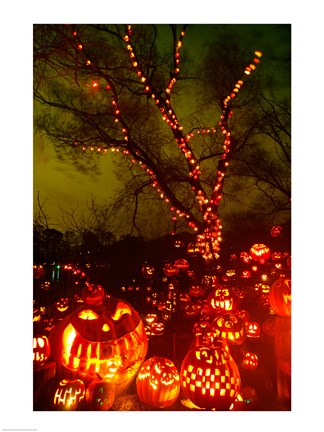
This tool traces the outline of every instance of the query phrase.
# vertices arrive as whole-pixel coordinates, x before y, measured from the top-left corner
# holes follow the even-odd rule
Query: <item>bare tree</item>
[[[187,225],[195,231],[205,259],[216,259],[219,254],[222,228],[219,215],[225,177],[234,153],[245,147],[259,126],[259,119],[254,120],[249,105],[255,94],[247,84],[258,66],[262,55],[260,51],[252,52],[250,60],[233,74],[233,81],[217,86],[218,92],[212,105],[204,109],[191,111],[188,97],[196,86],[199,91],[199,81],[182,57],[182,47],[185,42],[187,26],[113,25],[36,25],[34,31],[35,99],[44,106],[47,113],[35,122],[36,126],[44,131],[54,144],[61,158],[72,160],[81,170],[93,172],[97,157],[110,151],[119,153],[125,160],[125,166],[130,174],[127,194],[119,198],[119,206],[127,204],[132,211],[133,226],[140,232],[138,221],[139,197],[152,200],[152,190],[156,191],[156,198],[169,209],[170,218],[175,228]],[[235,123],[243,121],[248,125],[241,134],[236,132]],[[242,165],[250,165],[249,161],[241,156]]]

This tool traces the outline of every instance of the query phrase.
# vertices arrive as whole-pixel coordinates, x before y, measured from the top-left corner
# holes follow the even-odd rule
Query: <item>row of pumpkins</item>
[[[208,297],[209,317],[201,317],[194,326],[195,343],[182,360],[180,372],[169,358],[153,356],[147,359],[148,341],[144,321],[136,310],[127,301],[107,295],[101,285],[94,285],[87,282],[82,292],[82,304],[55,325],[48,335],[43,334],[40,326],[35,323],[34,330],[34,347],[33,351],[35,387],[39,388],[36,396],[41,398],[49,392],[49,399],[52,405],[50,409],[70,409],[107,410],[111,409],[117,396],[124,394],[131,384],[135,381],[138,398],[145,405],[156,408],[172,407],[181,392],[198,408],[219,410],[240,409],[244,406],[239,369],[231,354],[231,344],[241,345],[246,337],[246,322],[231,300],[230,288],[221,284],[216,285]],[[289,277],[280,277],[272,284],[269,294],[270,305],[278,316],[290,317],[291,283]],[[247,353],[245,360],[246,367],[255,368],[258,360],[251,353]],[[55,378],[52,385],[47,385],[49,378]]]

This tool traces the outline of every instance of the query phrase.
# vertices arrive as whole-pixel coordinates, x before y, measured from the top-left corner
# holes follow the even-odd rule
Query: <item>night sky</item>
[[[322,180],[323,151],[321,127],[323,110],[319,104],[323,97],[323,86],[321,86],[323,26],[319,2],[285,2],[277,0],[267,3],[252,1],[223,3],[212,6],[200,1],[191,10],[187,4],[184,9],[175,1],[159,3],[158,9],[151,13],[152,2],[123,2],[118,10],[105,2],[69,2],[57,0],[54,6],[39,0],[17,5],[15,1],[6,5],[4,22],[1,27],[2,53],[2,103],[4,109],[1,182],[2,186],[2,204],[1,220],[4,233],[2,244],[2,274],[4,274],[1,321],[2,334],[2,386],[0,428],[46,431],[83,431],[107,429],[136,431],[175,430],[174,426],[194,431],[214,424],[217,429],[258,431],[289,430],[299,427],[308,429],[310,421],[321,424],[322,392],[323,375],[321,371],[322,350],[320,337],[323,291],[319,270],[323,267],[321,249],[322,231]],[[152,22],[293,23],[293,136],[293,268],[294,294],[293,381],[293,411],[289,413],[238,413],[230,418],[226,412],[216,416],[211,412],[180,419],[175,412],[162,423],[158,417],[145,413],[145,423],[140,413],[108,413],[98,417],[89,413],[70,413],[66,415],[32,412],[31,340],[32,268],[32,239],[33,193],[40,189],[41,196],[49,200],[48,209],[57,207],[50,201],[69,202],[68,189],[73,188],[73,196],[80,196],[73,181],[65,190],[65,200],[60,195],[60,184],[67,184],[67,177],[62,167],[58,167],[46,143],[33,141],[32,80],[32,23],[101,22],[103,18],[108,22]],[[81,177],[82,185],[89,184],[88,193],[96,193],[96,183]],[[44,181],[44,172],[50,173],[54,180]]]

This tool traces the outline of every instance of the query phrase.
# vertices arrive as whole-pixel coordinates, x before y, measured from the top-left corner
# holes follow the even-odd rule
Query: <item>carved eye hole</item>
[[[78,315],[78,318],[85,320],[93,320],[98,319],[99,316],[96,313],[89,309],[90,310],[85,310],[81,311]]]
[[[132,311],[128,305],[124,303],[118,303],[118,304],[115,311],[112,315],[112,319],[115,321],[119,321],[123,316],[132,314]]]

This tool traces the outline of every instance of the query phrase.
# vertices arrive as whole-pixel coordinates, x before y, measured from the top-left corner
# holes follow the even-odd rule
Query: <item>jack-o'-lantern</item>
[[[221,337],[227,340],[230,344],[240,345],[245,341],[246,335],[245,324],[243,320],[236,315],[226,313],[228,314],[223,314],[215,318],[212,322],[212,330],[216,337]]]
[[[273,253],[272,251],[271,257],[272,261],[277,262],[282,260],[283,256],[282,252],[280,252],[274,251]]]
[[[196,343],[196,345],[200,345],[202,341],[204,336],[211,331],[211,323],[207,320],[202,319],[200,320],[194,324],[193,329],[193,333],[195,337]]]
[[[244,357],[242,363],[242,367],[247,370],[254,371],[258,368],[258,357],[255,353],[247,352],[244,355]]]
[[[244,270],[242,270],[241,277],[241,278],[246,279],[251,277],[251,271],[246,269]]]
[[[161,322],[153,322],[150,327],[151,335],[156,336],[163,335],[164,333],[165,327],[163,323]]]
[[[85,399],[89,410],[98,411],[107,411],[111,409],[113,405],[115,398],[115,391],[113,386],[110,382],[103,380],[94,380],[89,383],[85,395]]]
[[[186,259],[182,258],[179,258],[174,262],[174,266],[181,272],[186,272],[189,268],[189,263]]]
[[[175,248],[180,248],[184,247],[184,243],[181,239],[177,239],[179,240],[176,240],[174,244]]]
[[[41,289],[45,291],[48,291],[51,287],[51,282],[49,281],[43,281],[45,282],[41,283]]]
[[[226,345],[222,339],[214,339],[212,345],[196,347],[188,351],[181,364],[180,377],[180,381],[183,392],[190,400],[194,404],[200,408],[222,410],[228,410],[240,391],[241,381],[239,370]]]
[[[53,315],[57,318],[61,319],[65,317],[71,312],[70,309],[70,302],[69,298],[65,297],[61,297],[54,305]]]
[[[201,298],[199,297],[204,297],[204,296],[206,292],[204,288],[200,285],[198,284],[194,284],[196,285],[190,285],[189,290],[189,295],[192,297]]]
[[[153,266],[148,264],[144,264],[142,267],[142,275],[146,278],[152,278],[154,275],[155,270]]]
[[[46,335],[43,335],[39,333],[38,334],[36,333],[33,337],[33,367],[36,368],[43,365],[48,359],[50,354],[50,346],[49,341]]]
[[[226,272],[226,276],[230,277],[228,278],[233,278],[236,274],[236,270],[234,269],[228,269]]]
[[[101,305],[88,305],[84,304],[75,310],[67,317],[60,324],[50,335],[51,346],[56,346],[52,356],[63,369],[73,372],[76,377],[89,381],[99,377],[113,383],[116,387],[116,393],[124,390],[132,381],[145,357],[148,346],[144,324],[138,313],[125,301],[113,297],[105,298]]]
[[[44,276],[45,276],[45,270],[43,266],[44,265],[33,265],[33,277],[36,279],[38,279]]]
[[[202,253],[202,249],[200,245],[200,244],[194,242],[190,242],[187,247],[187,251],[188,255],[194,257],[198,256]]]
[[[270,258],[271,254],[270,248],[267,246],[261,243],[256,243],[251,247],[250,251],[250,255],[253,260],[259,262],[260,264],[264,264]]]
[[[150,406],[161,408],[172,406],[178,397],[180,390],[180,378],[178,370],[172,361],[166,358],[154,356],[144,362],[139,371],[136,381],[136,388],[138,396],[141,402]]]
[[[242,319],[246,326],[250,319],[250,312],[248,310],[244,309],[239,309],[235,311],[235,314]]]
[[[75,410],[80,402],[84,399],[85,395],[85,385],[83,381],[79,379],[71,380],[63,379],[59,384],[56,390],[54,397],[54,406],[59,409],[68,410]]]
[[[276,314],[283,317],[291,317],[291,279],[287,277],[279,277],[271,286],[269,294],[269,298],[270,304]]]
[[[278,237],[280,236],[283,229],[282,226],[277,225],[272,227],[270,233],[271,231],[271,236],[274,237]]]
[[[105,292],[104,288],[100,285],[92,284],[86,282],[81,295],[83,300],[85,304],[92,305],[101,304],[105,296]]]
[[[151,313],[145,315],[144,320],[147,323],[145,324],[151,325],[151,324],[156,322],[158,321],[158,317],[157,314]]]
[[[178,275],[179,271],[179,269],[172,264],[170,263],[166,263],[163,268],[163,273],[164,271],[165,276],[169,277],[173,277]]]
[[[246,264],[248,264],[251,260],[251,258],[248,252],[244,251],[243,250],[240,254],[240,261]]]
[[[218,276],[214,275],[204,275],[201,280],[201,283],[207,290],[215,287],[219,284],[219,280]]]
[[[200,310],[201,309],[197,303],[191,302],[187,302],[189,303],[182,303],[180,306],[180,308],[183,314],[186,318],[191,318],[195,317],[199,314]]]
[[[261,331],[261,329],[259,323],[255,321],[251,321],[253,322],[249,322],[246,326],[246,329],[247,337],[252,338],[256,338],[260,337]]]
[[[233,312],[239,307],[240,301],[233,288],[223,285],[218,285],[210,293],[207,299],[207,303],[210,307],[212,313],[216,314],[220,311],[223,311],[225,313],[229,312]]]

